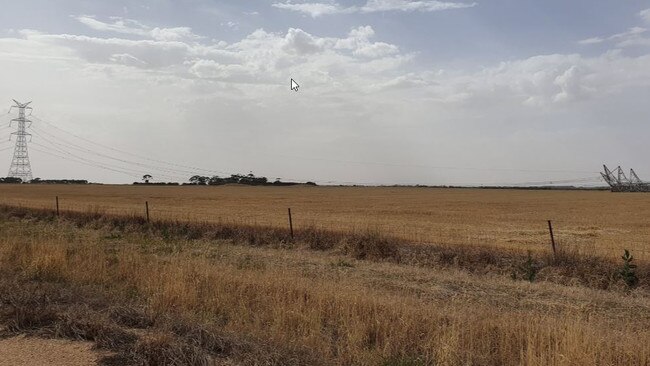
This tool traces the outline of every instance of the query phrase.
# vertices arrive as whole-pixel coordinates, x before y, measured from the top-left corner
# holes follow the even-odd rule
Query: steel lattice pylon
[[[18,108],[18,118],[12,119],[10,125],[16,122],[17,124],[17,131],[11,134],[16,136],[16,142],[13,156],[8,175],[9,177],[20,178],[23,182],[32,181],[32,174],[28,151],[27,138],[32,136],[26,132],[26,126],[27,124],[31,125],[31,120],[26,119],[25,112],[26,108],[30,110],[33,108],[27,106],[32,102],[24,103],[20,103],[15,100],[14,99],[15,105],[10,108]]]
[[[612,192],[650,192],[650,183],[641,180],[633,169],[630,169],[630,175],[628,179],[623,170],[619,165],[615,170],[611,170],[604,164],[604,171],[601,175],[605,181],[610,187]]]

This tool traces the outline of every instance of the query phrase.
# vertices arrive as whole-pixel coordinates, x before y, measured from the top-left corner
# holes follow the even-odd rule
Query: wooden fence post
[[[148,201],[145,201],[146,215],[146,220],[148,224],[150,221],[149,208]]]
[[[288,208],[288,210],[289,226],[290,230],[291,238],[294,239],[294,234],[292,220],[291,208]]]
[[[59,203],[59,198],[60,197],[56,196],[56,213],[57,217],[60,216]]]
[[[553,229],[551,220],[548,220],[548,224],[550,235],[552,248],[554,256],[556,255],[556,246],[554,238]]]

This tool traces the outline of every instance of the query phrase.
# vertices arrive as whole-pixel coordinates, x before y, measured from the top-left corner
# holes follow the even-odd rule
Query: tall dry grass
[[[494,248],[488,245],[467,245],[459,246],[431,244],[413,244],[396,237],[387,236],[375,230],[355,233],[327,230],[310,227],[295,230],[293,238],[287,229],[231,223],[193,222],[159,220],[150,222],[140,216],[107,215],[100,212],[63,211],[59,218],[51,209],[34,209],[0,205],[0,214],[25,220],[56,220],[62,218],[82,228],[109,228],[113,230],[139,233],[147,237],[161,238],[166,240],[185,239],[227,240],[235,244],[265,247],[293,248],[302,246],[319,251],[333,251],[359,259],[386,261],[429,268],[458,268],[480,274],[520,275],[518,268],[527,260],[529,255],[518,250],[505,248]],[[540,270],[538,279],[562,284],[575,284],[602,289],[621,289],[621,280],[615,275],[621,263],[594,255],[586,255],[562,248],[556,253],[549,251],[535,254],[534,265]],[[641,276],[640,286],[645,292],[650,286],[650,265],[641,261],[636,270]]]
[[[26,280],[41,283],[62,283],[80,287],[94,286],[109,294],[109,300],[116,303],[141,303],[150,319],[181,318],[229,333],[267,341],[274,345],[310,350],[322,364],[401,365],[642,365],[650,363],[649,303],[646,293],[604,292],[579,287],[575,289],[586,305],[595,302],[595,308],[572,309],[570,304],[554,307],[565,295],[563,285],[514,283],[503,276],[488,273],[465,275],[452,270],[405,268],[404,264],[366,261],[353,262],[342,276],[338,265],[324,265],[342,257],[335,252],[301,250],[298,257],[291,255],[300,248],[247,248],[247,255],[233,260],[233,246],[221,240],[152,236],[114,225],[80,225],[76,221],[46,222],[35,216],[22,215],[19,220],[3,217],[0,241],[0,270]],[[394,284],[423,285],[423,291],[401,290],[387,291],[388,286],[376,286],[377,281],[389,281]],[[414,274],[418,271],[437,272],[437,282],[423,284]],[[432,298],[424,295],[444,282],[450,282],[449,288]],[[509,302],[523,304],[521,296],[540,306],[508,306]],[[360,271],[368,274],[362,282],[354,277]],[[471,298],[462,294],[466,289],[479,295]],[[485,292],[487,285],[500,293]],[[282,266],[285,261],[297,261],[291,266]],[[277,364],[291,360],[278,357]]]

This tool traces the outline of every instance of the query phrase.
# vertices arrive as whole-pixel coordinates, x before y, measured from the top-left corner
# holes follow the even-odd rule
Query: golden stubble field
[[[548,250],[550,241],[546,219],[553,220],[556,239],[563,248],[611,257],[620,255],[624,248],[630,249],[638,260],[650,260],[650,194],[636,193],[612,193],[605,191],[561,191],[360,187],[320,187],[182,186],[178,187],[99,185],[0,185],[0,202],[29,207],[55,207],[55,196],[59,196],[61,210],[96,211],[118,214],[144,214],[144,202],[148,200],[152,219],[172,219],[215,222],[228,222],[288,227],[287,208],[292,208],[294,227],[313,227],[346,231],[377,230],[383,234],[395,236],[415,242],[460,245],[482,245],[533,250]]]

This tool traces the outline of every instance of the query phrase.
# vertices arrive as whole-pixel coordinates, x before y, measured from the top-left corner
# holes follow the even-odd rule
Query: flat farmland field
[[[636,193],[613,193],[606,191],[571,191],[360,187],[324,187],[178,186],[60,185],[0,185],[0,203],[38,208],[55,208],[55,196],[59,197],[61,210],[88,211],[116,214],[144,215],[144,202],[149,201],[151,220],[164,219],[256,225],[287,228],[288,224],[287,208],[292,208],[294,228],[314,228],[348,232],[373,231],[417,243],[491,246],[536,251],[550,249],[550,241],[547,220],[552,220],[558,246],[580,253],[617,257],[625,249],[630,249],[641,260],[650,260],[650,194]]]

